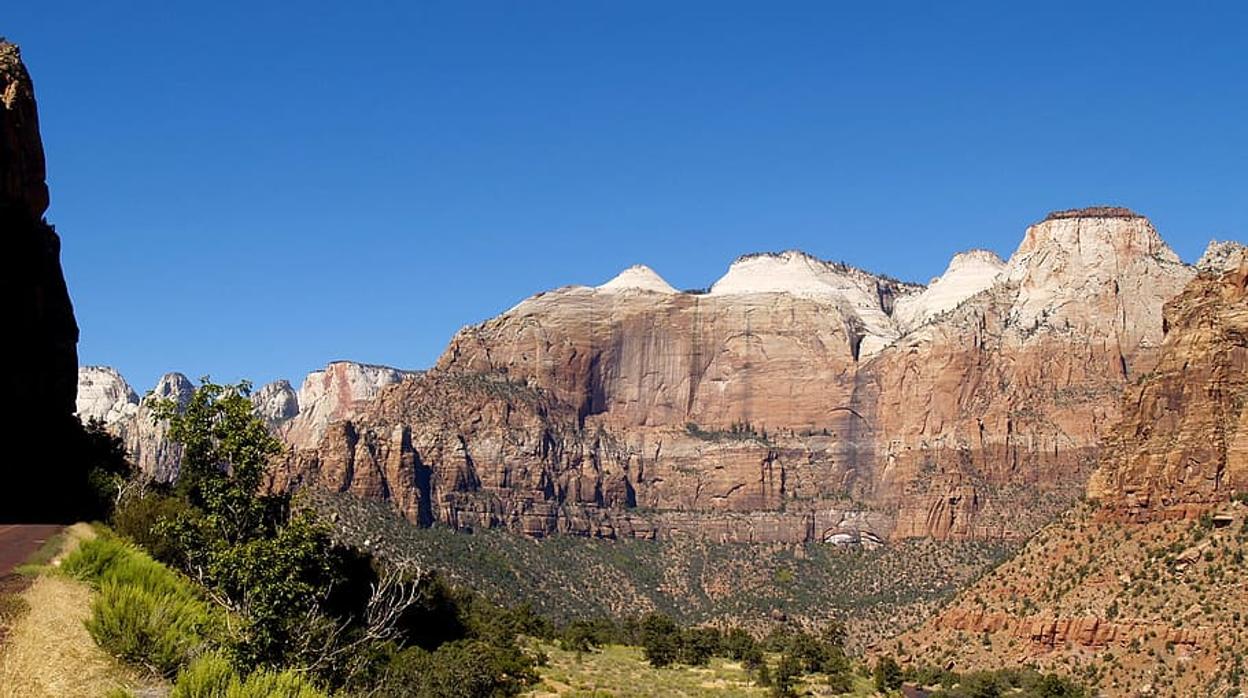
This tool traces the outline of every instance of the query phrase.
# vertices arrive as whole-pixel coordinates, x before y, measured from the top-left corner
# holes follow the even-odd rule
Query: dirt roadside
[[[10,575],[16,567],[24,562],[32,555],[50,538],[61,530],[62,526],[40,524],[36,525],[0,525],[0,579]]]

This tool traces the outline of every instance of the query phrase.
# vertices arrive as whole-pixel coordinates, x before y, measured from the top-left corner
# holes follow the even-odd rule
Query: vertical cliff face
[[[505,448],[477,450],[484,431],[447,420],[442,427],[459,433],[478,478],[446,480],[429,509],[442,522],[455,523],[469,493],[476,508],[487,500],[499,523],[536,505],[576,512],[546,530],[563,530],[580,518],[618,522],[646,509],[653,526],[591,526],[585,530],[655,534],[678,529],[730,540],[831,540],[923,536],[944,538],[1023,537],[1079,496],[1097,459],[1099,442],[1118,418],[1122,387],[1152,369],[1163,334],[1162,307],[1195,273],[1168,248],[1145,218],[1124,209],[1102,207],[1059,212],[1030,227],[1008,262],[982,250],[960,254],[926,289],[794,252],[742,256],[707,292],[677,292],[649,268],[635,267],[599,287],[569,287],[534,296],[494,319],[459,332],[437,365],[434,376],[491,378],[538,391],[574,413],[577,433],[606,434],[630,494],[627,498],[569,498],[559,488],[524,491],[502,474],[525,455]],[[413,425],[397,412],[378,414],[365,404],[351,426],[355,437],[325,440],[307,462],[338,462],[365,437],[380,442]],[[423,453],[416,438],[414,455],[437,481],[446,464]],[[569,464],[545,461],[539,469],[555,481]],[[557,447],[579,453],[586,441],[579,437]],[[428,391],[408,391],[404,400],[430,400]]]
[[[1166,337],[1160,361],[1127,390],[1123,405],[1123,419],[1107,440],[1104,458],[1088,485],[1089,496],[1101,501],[1107,513],[1140,520],[1190,516],[1248,490],[1248,410],[1244,410],[1248,387],[1248,262],[1241,250],[1211,249],[1202,260],[1203,270],[1182,295],[1165,306]]]
[[[44,515],[56,501],[55,489],[64,489],[72,483],[58,482],[57,467],[64,467],[77,427],[75,412],[78,331],[60,263],[60,239],[43,218],[49,203],[44,158],[33,86],[16,46],[0,40],[0,243],[6,247],[0,258],[0,310],[8,339],[2,345],[2,361],[13,368],[0,381],[0,392],[5,396],[0,421],[6,447],[7,475],[0,501],[0,518],[17,518]]]
[[[1095,464],[1100,441],[1117,420],[1123,386],[1152,368],[1163,336],[1162,308],[1195,274],[1168,248],[1146,218],[1122,209],[1093,208],[1057,213],[1027,229],[1023,240],[991,287],[902,339],[863,369],[861,379],[876,396],[877,495],[898,509],[897,535],[974,536],[1026,533],[1019,514],[1045,503],[1050,512],[1078,496]]]
[[[1143,695],[1163,686],[1174,695],[1240,695],[1245,686],[1242,674],[1222,670],[1238,663],[1248,647],[1243,617],[1248,611],[1248,579],[1240,572],[1248,544],[1248,507],[1236,497],[1248,491],[1248,306],[1248,260],[1241,245],[1214,243],[1198,264],[1199,274],[1164,306],[1164,335],[1147,370],[1134,376],[1117,402],[1119,419],[1107,429],[1097,465],[1085,488],[1094,504],[1077,507],[1041,530],[1015,557],[991,571],[925,624],[901,637],[899,642],[921,660],[938,656],[966,670],[1026,662],[1061,672],[1094,669],[1104,695]],[[965,643],[966,634],[980,639]]]

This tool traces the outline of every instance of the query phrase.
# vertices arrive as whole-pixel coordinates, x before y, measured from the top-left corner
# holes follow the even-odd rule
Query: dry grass
[[[693,667],[678,665],[657,669],[645,661],[641,648],[615,645],[610,645],[582,654],[563,650],[553,644],[538,644],[537,648],[546,653],[549,659],[547,664],[539,669],[542,682],[525,694],[525,698],[706,698],[716,697],[764,698],[773,694],[771,689],[756,684],[739,663],[715,657],[704,667]],[[826,687],[826,678],[818,674],[805,676],[796,687],[797,695],[832,695]],[[849,696],[867,696],[875,694],[870,680],[855,675],[854,692]],[[768,658],[773,670],[778,659],[773,655]]]
[[[92,591],[88,586],[61,576],[45,574],[38,577],[21,595],[30,609],[14,622],[0,651],[0,698],[98,698],[118,689],[130,689],[143,683],[140,677],[123,667],[98,647],[88,633],[84,624],[91,612]],[[51,559],[53,567],[81,541],[94,536],[94,532],[84,523],[67,529],[64,548]]]

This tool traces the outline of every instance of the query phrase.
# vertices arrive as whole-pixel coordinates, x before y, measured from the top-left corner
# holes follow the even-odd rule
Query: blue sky
[[[708,286],[740,253],[795,248],[907,279],[927,280],[958,250],[983,246],[1008,256],[1029,224],[1053,209],[1100,203],[1127,205],[1149,216],[1182,257],[1192,262],[1211,237],[1248,240],[1248,3],[909,3],[561,2],[265,3],[41,2],[6,5],[0,33],[19,43],[36,81],[53,197],[49,218],[63,235],[65,268],[82,330],[81,360],[117,366],[142,392],[166,369],[222,379],[300,377],[339,357],[416,368],[431,364],[457,328],[492,316],[533,292],[571,283],[598,284],[632,263],[648,263],[678,287]]]

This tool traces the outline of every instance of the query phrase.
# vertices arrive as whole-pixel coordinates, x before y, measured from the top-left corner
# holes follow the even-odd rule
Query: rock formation
[[[459,525],[504,525],[535,534],[564,531],[595,535],[662,535],[681,530],[726,540],[839,541],[895,537],[1022,537],[1078,496],[1095,462],[1098,442],[1117,418],[1122,386],[1151,370],[1163,335],[1162,307],[1193,275],[1143,217],[1122,209],[1100,208],[1057,213],[1029,228],[1008,264],[983,250],[963,253],[927,289],[794,252],[743,256],[705,293],[678,293],[649,268],[635,267],[597,288],[571,286],[531,297],[498,317],[458,333],[430,375],[385,391],[348,423],[331,425],[317,449],[303,449],[284,478],[390,499],[411,519]],[[457,437],[457,450],[422,450],[418,418],[428,400],[456,403],[463,411],[438,423]],[[513,393],[460,396],[453,380],[479,380],[541,395],[541,411],[516,403]],[[425,468],[431,484],[413,500],[395,484],[413,481],[406,462]],[[361,458],[386,477],[353,481]]]
[[[76,414],[83,423],[94,420],[110,426],[131,418],[138,410],[140,399],[123,377],[115,369],[105,366],[83,366],[78,369],[76,408]]]
[[[1248,581],[1238,571],[1248,547],[1248,508],[1240,498],[1248,489],[1248,415],[1241,404],[1248,391],[1248,262],[1241,246],[1215,242],[1202,258],[1200,274],[1164,306],[1164,338],[1148,371],[1138,374],[1118,401],[1120,418],[1106,433],[1096,469],[1086,484],[1091,504],[1074,509],[1041,530],[1014,558],[989,573],[923,626],[899,638],[920,660],[938,655],[964,669],[987,668],[1022,661],[1069,672],[1075,656],[1091,663],[1104,695],[1136,695],[1139,687],[1163,682],[1176,695],[1234,695],[1245,687],[1236,676],[1223,672],[1248,650],[1248,635],[1241,618],[1248,613]],[[966,633],[980,640],[965,642]]]
[[[180,456],[177,446],[168,441],[166,424],[154,418],[154,401],[171,399],[179,405],[186,405],[195,389],[194,383],[182,373],[166,373],[141,400],[116,370],[110,367],[80,367],[78,375],[78,415],[82,420],[97,419],[122,440],[132,461],[147,475],[161,481],[176,479]],[[264,385],[252,395],[255,410],[278,435],[295,447],[313,445],[319,442],[328,424],[354,416],[357,409],[374,398],[381,389],[416,373],[382,366],[339,361],[308,375],[297,393],[286,379]]]
[[[317,443],[327,426],[332,422],[349,418],[363,405],[377,396],[382,388],[399,382],[413,373],[389,367],[345,361],[334,361],[324,369],[312,372],[304,380],[297,395],[294,415],[280,427],[282,435],[289,442],[297,446],[307,446]],[[269,385],[261,392],[274,390]]]
[[[256,411],[270,426],[275,428],[288,421],[295,418],[299,413],[299,398],[289,381],[282,379],[265,385],[253,394],[252,398]]]
[[[3,344],[2,362],[14,370],[6,371],[0,387],[5,407],[0,419],[3,426],[7,468],[4,487],[0,489],[0,520],[26,520],[59,516],[55,510],[71,509],[77,475],[67,473],[74,458],[70,451],[80,431],[74,415],[76,382],[78,330],[60,263],[60,239],[43,217],[50,202],[33,86],[17,47],[0,39],[0,234],[6,247],[0,272],[0,310],[8,339]]]
[[[1244,408],[1244,396],[1248,394],[1248,259],[1223,245],[1212,247],[1201,260],[1208,268],[1180,296],[1164,306],[1167,332],[1160,361],[1135,384],[1128,387],[1123,408],[1124,418],[1107,440],[1102,464],[1089,482],[1088,495],[1102,502],[1106,509],[1134,518],[1194,515],[1238,493],[1248,493],[1248,412]]]

